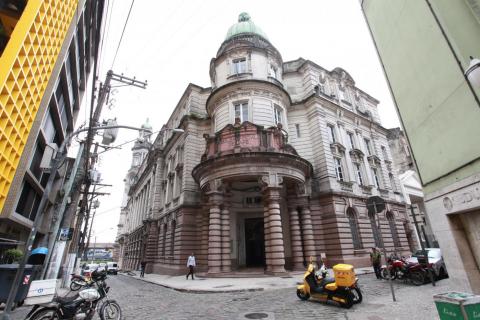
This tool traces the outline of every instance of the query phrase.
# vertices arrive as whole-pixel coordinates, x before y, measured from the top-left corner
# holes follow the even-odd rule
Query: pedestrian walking
[[[187,275],[186,276],[187,281],[190,274],[192,276],[192,280],[194,280],[194,269],[196,265],[196,263],[194,253],[193,253],[188,257],[187,264],[187,268],[189,268],[189,271]]]
[[[147,263],[146,261],[142,261],[140,265],[141,269],[140,277],[144,277],[146,265]]]
[[[370,259],[377,279],[381,279],[381,253],[377,250],[378,249],[374,247],[373,246],[372,251],[370,254]]]

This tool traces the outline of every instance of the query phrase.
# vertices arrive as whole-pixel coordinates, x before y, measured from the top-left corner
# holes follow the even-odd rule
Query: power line
[[[127,24],[129,20],[129,19],[135,0],[132,0],[131,6],[130,6],[128,14],[124,25],[120,39],[117,47],[116,52],[113,59],[111,69],[113,69],[114,64],[120,47],[124,34]]]

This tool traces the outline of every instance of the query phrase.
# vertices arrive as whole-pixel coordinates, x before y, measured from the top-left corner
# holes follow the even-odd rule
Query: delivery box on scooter
[[[345,264],[338,264],[334,266],[333,267],[334,274],[335,280],[335,282],[337,286],[349,287],[353,285],[355,283],[356,279],[356,278],[353,265]]]

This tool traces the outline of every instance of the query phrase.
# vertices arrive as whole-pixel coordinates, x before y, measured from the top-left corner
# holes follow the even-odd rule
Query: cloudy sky
[[[383,126],[388,128],[400,125],[375,51],[357,0],[298,0],[294,1],[248,0],[236,1],[214,0],[183,0],[169,1],[135,0],[119,51],[112,68],[112,64],[126,18],[131,4],[131,0],[105,0],[108,5],[107,26],[104,37],[99,77],[102,81],[110,68],[116,73],[149,81],[147,90],[131,87],[116,88],[109,106],[104,108],[102,119],[116,118],[119,124],[139,126],[148,118],[155,131],[159,130],[174,109],[188,83],[194,83],[203,87],[210,87],[210,82],[208,73],[210,60],[216,53],[230,26],[237,22],[239,13],[248,11],[254,23],[266,33],[272,43],[281,52],[284,62],[302,57],[310,60],[330,70],[340,66],[351,74],[357,86],[380,101],[379,110]],[[115,237],[123,191],[123,180],[131,162],[131,144],[126,143],[122,148],[109,151],[101,156],[99,167],[104,183],[114,185],[104,191],[112,193],[100,199],[101,205],[97,212],[93,234],[97,236],[97,242],[113,241]],[[124,130],[119,132],[116,145],[136,138],[137,132]]]

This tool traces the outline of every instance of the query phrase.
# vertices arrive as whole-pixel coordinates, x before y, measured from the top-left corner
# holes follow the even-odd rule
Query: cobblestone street
[[[406,284],[394,282],[398,302],[393,304],[388,283],[374,279],[373,275],[364,275],[359,277],[364,297],[364,301],[348,310],[342,309],[333,305],[327,305],[312,301],[301,301],[296,297],[295,288],[263,291],[232,293],[186,293],[177,291],[141,281],[127,276],[120,275],[109,277],[108,282],[111,287],[111,293],[110,297],[115,299],[120,303],[125,319],[225,319],[248,319],[242,316],[246,313],[263,312],[270,315],[270,319],[282,320],[287,319],[344,319],[351,320],[438,319],[432,296],[436,293],[449,291],[450,280],[446,279],[438,282],[436,288],[428,284],[420,287],[416,287]],[[13,319],[23,319],[28,310],[25,306],[15,311]]]

